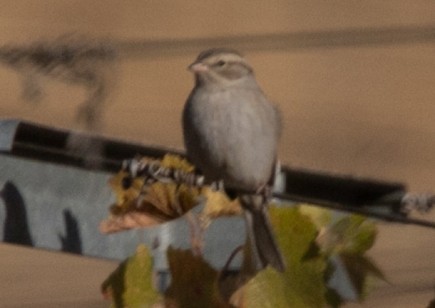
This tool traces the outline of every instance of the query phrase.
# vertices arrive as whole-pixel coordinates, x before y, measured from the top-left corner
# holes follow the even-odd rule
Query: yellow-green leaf
[[[102,291],[107,298],[111,299],[113,307],[119,308],[128,307],[134,308],[137,307],[151,307],[162,300],[161,296],[154,288],[152,282],[152,258],[147,248],[143,245],[139,245],[135,254],[124,261],[120,265],[102,284]]]
[[[299,208],[302,214],[309,216],[314,224],[316,225],[318,229],[324,228],[330,224],[332,218],[332,214],[331,210],[330,210],[316,206],[307,204],[300,204]]]
[[[270,214],[272,223],[276,237],[287,264],[287,269],[284,273],[280,273],[271,268],[267,268],[260,272],[243,287],[242,296],[239,295],[239,301],[242,307],[256,308],[257,307],[325,307],[327,290],[325,280],[326,260],[319,255],[313,255],[310,253],[315,242],[317,231],[316,227],[306,215],[301,214],[298,208],[270,208]]]
[[[356,254],[362,254],[366,251],[371,248],[375,240],[377,233],[376,225],[371,221],[364,217],[359,215],[349,215],[340,219],[323,233],[319,241],[323,250],[324,251],[329,254],[339,253]]]

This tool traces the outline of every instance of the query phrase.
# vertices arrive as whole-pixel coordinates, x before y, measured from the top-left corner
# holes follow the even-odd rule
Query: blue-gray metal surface
[[[159,254],[165,250],[167,245],[173,245],[177,247],[187,247],[189,243],[189,230],[185,219],[181,218],[173,222],[157,227],[144,230],[126,231],[110,235],[101,234],[98,228],[100,221],[107,217],[109,205],[114,202],[114,196],[107,183],[111,175],[105,172],[89,171],[73,167],[8,156],[0,154],[0,187],[3,187],[0,205],[0,239],[10,242],[30,245],[41,248],[66,251],[95,257],[123,259],[131,255],[139,243],[147,243],[151,248],[156,241],[160,244],[153,253]],[[211,226],[206,239],[205,256],[217,266],[222,266],[233,249],[244,240],[244,231],[243,222],[239,219],[220,220]],[[165,268],[164,258],[157,258],[157,267]]]
[[[107,183],[111,173],[119,169],[123,159],[129,159],[138,154],[154,157],[162,157],[167,151],[163,149],[141,146],[93,136],[87,136],[15,120],[0,120],[0,190],[0,240],[50,249],[67,251],[95,257],[122,259],[132,254],[138,243],[145,242],[151,247],[157,242],[161,245],[153,251],[157,254],[163,253],[168,245],[183,247],[189,246],[190,231],[185,219],[181,218],[174,222],[164,224],[159,227],[138,231],[127,231],[111,235],[103,235],[99,233],[98,226],[101,220],[108,216],[110,204],[114,201],[114,197]],[[357,206],[376,205],[381,198],[392,194],[403,195],[405,188],[401,183],[388,183],[322,174],[307,171],[284,168],[281,176],[283,192],[303,199]],[[243,221],[239,218],[218,219],[209,229],[206,235],[205,257],[217,266],[222,266],[232,250],[244,241],[245,234]],[[97,144],[99,151],[92,161],[97,161],[98,168],[89,169],[87,155],[67,148],[71,137],[86,144]],[[157,259],[157,268],[165,268],[165,258],[161,257]],[[386,205],[394,210],[397,200]]]
[[[104,235],[99,232],[99,223],[109,215],[109,207],[114,201],[114,196],[107,182],[115,170],[119,170],[122,160],[131,158],[138,154],[154,157],[160,157],[168,151],[162,149],[142,146],[91,136],[81,136],[73,133],[14,120],[0,120],[0,241],[80,254],[89,256],[122,260],[133,254],[139,243],[144,243],[153,248],[155,267],[160,273],[162,289],[167,283],[166,249],[169,245],[186,248],[190,246],[190,232],[187,220],[183,218],[148,229],[126,231],[110,235]],[[385,183],[335,176],[285,168],[280,177],[281,192],[308,199],[358,206],[376,204],[382,197],[397,194],[401,196],[404,192],[404,186],[396,183]],[[235,248],[245,241],[245,229],[243,219],[235,217],[216,220],[209,228],[205,236],[204,257],[217,267],[222,268]],[[79,153],[67,148],[71,136],[88,144],[97,143],[100,151],[93,161],[97,161],[98,168],[89,169],[87,163],[88,157],[81,157]],[[337,279],[341,281],[345,274],[336,273]],[[337,287],[350,296],[351,292],[342,287]],[[238,265],[237,259],[234,265]]]
[[[19,124],[19,121],[15,120],[1,120],[0,123],[0,151],[10,151],[12,148],[14,142],[15,134],[16,131]]]
[[[161,155],[165,151],[157,149],[140,147],[109,140],[97,141],[106,142],[106,151],[111,155],[108,159],[102,152],[101,161],[105,160],[107,168],[100,166],[100,170],[85,168],[86,161],[76,159],[65,146],[71,133],[15,120],[0,120],[0,241],[80,254],[89,256],[122,260],[131,255],[139,243],[145,243],[150,247],[154,247],[153,252],[156,256],[156,268],[166,269],[165,251],[168,245],[179,247],[188,247],[190,238],[189,226],[185,218],[180,218],[172,222],[148,229],[127,231],[109,235],[102,235],[98,229],[100,222],[109,216],[109,207],[114,201],[114,195],[108,184],[108,180],[113,174],[108,171],[121,164],[122,159],[113,159],[120,153],[129,159],[139,152],[153,156]],[[205,257],[217,266],[221,266],[234,249],[245,240],[244,222],[240,218],[218,219],[209,229],[206,235]],[[88,141],[89,137],[84,136],[84,141]]]

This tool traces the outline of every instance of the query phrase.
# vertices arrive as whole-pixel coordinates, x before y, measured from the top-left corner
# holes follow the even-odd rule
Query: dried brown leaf
[[[208,187],[204,187],[202,193],[207,198],[205,206],[202,212],[202,216],[208,219],[214,219],[223,216],[228,216],[239,215],[242,213],[242,209],[237,199],[231,201],[226,194],[222,192],[213,190]]]
[[[100,231],[104,233],[109,233],[136,228],[141,228],[148,227],[175,219],[183,215],[197,205],[199,197],[201,193],[201,188],[192,187],[182,184],[156,182],[150,185],[145,185],[145,179],[142,177],[129,178],[129,174],[125,171],[121,171],[110,179],[109,183],[116,197],[116,202],[111,207],[111,216],[100,224]],[[146,158],[141,159],[144,163],[156,161],[164,167],[179,169],[184,172],[192,172],[194,168],[185,160],[175,155],[166,155],[162,161]]]

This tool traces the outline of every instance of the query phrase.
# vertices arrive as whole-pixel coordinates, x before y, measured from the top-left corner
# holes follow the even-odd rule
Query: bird
[[[182,116],[183,136],[187,157],[202,173],[207,183],[223,182],[225,188],[229,187],[237,191],[247,225],[247,232],[260,267],[264,268],[269,265],[281,272],[285,271],[286,265],[275,238],[268,215],[267,205],[270,199],[271,189],[277,166],[277,150],[282,128],[280,113],[277,107],[270,102],[257,83],[252,67],[241,53],[231,48],[213,48],[201,52],[188,68],[194,75],[194,86],[184,106]]]

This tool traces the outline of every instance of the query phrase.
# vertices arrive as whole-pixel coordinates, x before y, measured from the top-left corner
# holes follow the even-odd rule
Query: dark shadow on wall
[[[0,189],[0,198],[2,199],[5,206],[5,217],[3,229],[3,242],[30,246],[34,246],[34,242],[30,231],[27,214],[26,205],[22,196],[22,195],[16,185],[10,181],[7,181],[1,191]],[[61,243],[61,250],[65,252],[80,254],[82,253],[82,245],[77,218],[68,210],[64,210],[63,214],[66,232],[65,236],[59,235]]]
[[[82,247],[81,238],[79,230],[77,218],[72,214],[70,210],[64,210],[63,212],[65,225],[66,229],[66,236],[59,235],[61,242],[62,247],[62,251],[71,253],[80,254],[82,253]]]
[[[9,181],[7,181],[0,192],[0,196],[3,200],[5,205],[5,209],[4,234],[3,242],[10,243],[33,246],[33,242],[27,219],[26,205],[22,196],[16,185]]]

